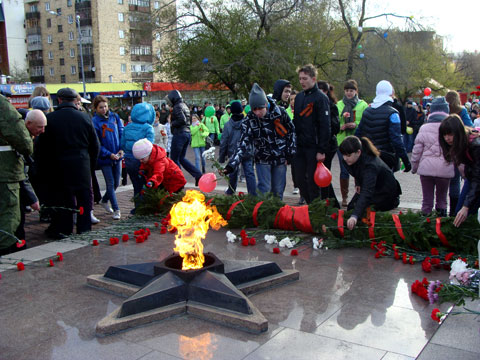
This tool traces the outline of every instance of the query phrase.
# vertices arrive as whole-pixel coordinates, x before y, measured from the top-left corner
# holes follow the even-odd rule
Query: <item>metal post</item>
[[[86,86],[85,79],[84,64],[83,57],[82,40],[82,36],[80,28],[80,16],[76,14],[76,22],[78,29],[78,33],[79,37],[78,39],[80,52],[81,68],[82,77],[83,89],[83,97],[86,98]]]

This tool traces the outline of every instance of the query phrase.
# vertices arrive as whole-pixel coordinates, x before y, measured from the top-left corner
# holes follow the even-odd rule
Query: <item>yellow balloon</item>
[[[407,125],[406,132],[406,133],[410,135],[413,134],[413,128],[408,126]]]

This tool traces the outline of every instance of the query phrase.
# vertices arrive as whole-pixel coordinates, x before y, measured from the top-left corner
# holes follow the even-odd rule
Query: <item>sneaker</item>
[[[101,221],[99,219],[95,217],[93,210],[91,212],[91,224],[97,224]]]
[[[108,203],[109,202],[100,202],[100,205],[104,208],[107,213],[112,214],[114,211],[113,210]]]
[[[294,188],[292,192],[292,194],[297,195],[295,194],[299,194],[299,189],[298,188]]]
[[[115,210],[114,212],[113,219],[115,220],[119,220],[121,219],[121,215],[120,210]]]

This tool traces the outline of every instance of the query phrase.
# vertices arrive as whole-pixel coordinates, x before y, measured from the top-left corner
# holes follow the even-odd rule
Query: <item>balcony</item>
[[[139,55],[131,54],[131,61],[135,61],[150,62],[151,64],[152,60],[152,55]]]
[[[86,26],[92,26],[92,20],[91,18],[83,19],[81,17],[80,21],[80,25],[81,27]]]
[[[80,42],[84,45],[89,44],[93,44],[93,41],[92,36],[82,36],[82,41]]]
[[[40,19],[40,12],[36,11],[34,12],[27,12],[26,15],[26,20],[35,19]]]
[[[35,43],[27,44],[27,51],[38,51],[44,49],[42,48],[42,44],[41,42],[37,42]]]
[[[136,5],[131,5],[130,3],[129,7],[129,11],[132,12],[150,13],[150,9],[149,7],[145,7]]]
[[[27,35],[41,35],[41,28],[39,27],[30,27],[32,28],[27,28]]]
[[[31,59],[33,60],[28,60],[29,64],[30,67],[37,66],[44,66],[44,64],[43,59]]]
[[[94,82],[95,80],[95,72],[91,71],[85,71],[84,74],[85,74],[85,78],[86,82]],[[82,75],[80,70],[79,73],[79,80],[82,81]]]
[[[44,75],[40,75],[42,76],[30,76],[30,79],[32,83],[44,83],[45,81]]]
[[[131,72],[132,80],[134,82],[140,82],[153,81],[153,73],[149,72]]]
[[[91,9],[91,1],[80,1],[82,2],[76,1],[75,4],[75,10],[78,14],[79,10],[87,10]]]

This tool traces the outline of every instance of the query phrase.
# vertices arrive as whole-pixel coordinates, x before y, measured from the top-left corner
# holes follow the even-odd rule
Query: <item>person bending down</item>
[[[357,223],[358,219],[362,217],[367,207],[372,206],[377,210],[382,211],[388,211],[396,208],[399,204],[399,196],[401,193],[401,188],[392,171],[380,158],[380,153],[368,138],[364,137],[348,136],[342,143],[339,148],[342,155],[344,164],[349,173],[355,178],[356,193],[348,205],[347,210],[354,210],[347,222],[347,226],[349,230],[353,229]]]
[[[139,140],[134,143],[132,150],[134,157],[141,162],[140,169],[140,173],[144,176],[146,183],[146,187],[151,188],[161,188],[171,193],[178,192],[182,190],[186,183],[186,180],[181,170],[174,161],[167,157],[165,149],[157,145],[152,144],[149,140],[144,138]]]

